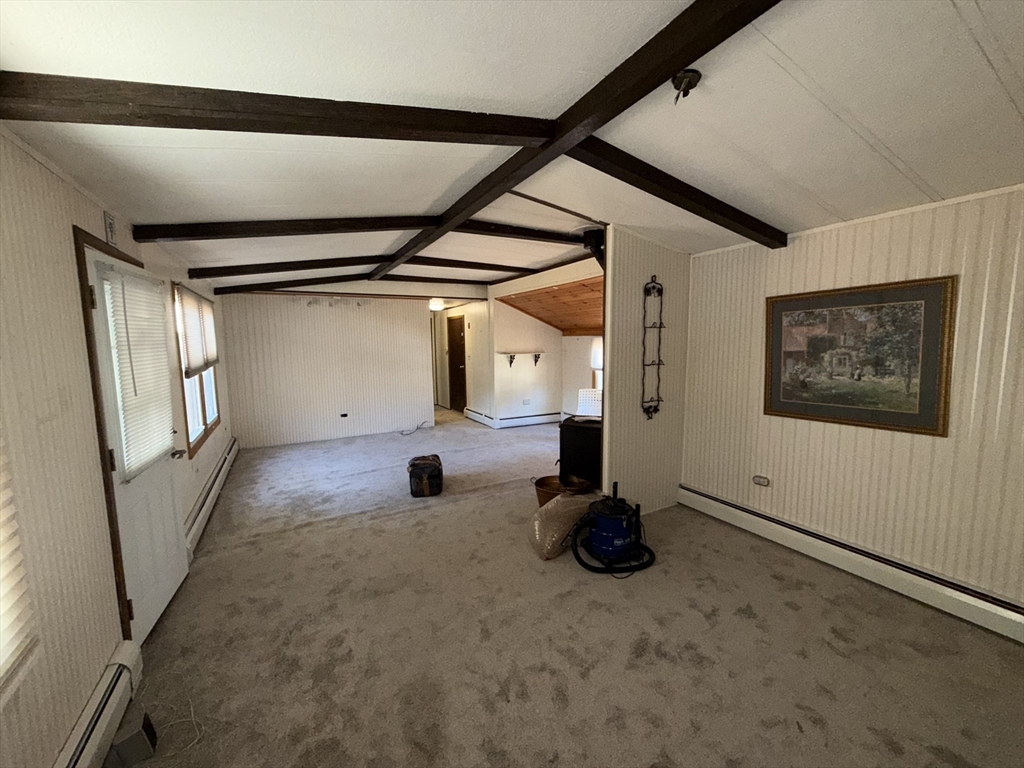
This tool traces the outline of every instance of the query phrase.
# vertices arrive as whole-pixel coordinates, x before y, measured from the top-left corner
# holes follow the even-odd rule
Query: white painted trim
[[[1024,190],[1024,183],[970,194],[955,198],[927,203],[906,208],[881,213],[861,218],[837,222],[789,234],[791,246],[794,238],[893,217],[901,215],[959,204],[973,200],[1002,195]],[[690,258],[696,258],[715,255],[753,246],[758,244],[751,241],[692,254]],[[769,250],[766,246],[762,246],[765,250]]]
[[[1024,616],[913,574],[740,511],[730,506],[684,489],[679,489],[677,499],[680,504],[743,529],[948,613],[1024,644]]]
[[[533,416],[517,417],[498,419],[476,413],[467,409],[463,412],[465,417],[494,429],[502,429],[548,423],[556,423],[562,421],[562,413]]]
[[[186,534],[186,540],[190,562],[207,524],[215,504],[235,458],[238,453],[239,447],[237,439],[233,438],[226,450],[223,461],[218,463],[219,470],[212,479],[213,484],[198,514]]]

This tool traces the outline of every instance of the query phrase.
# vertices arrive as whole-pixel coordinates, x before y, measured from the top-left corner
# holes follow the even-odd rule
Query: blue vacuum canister
[[[612,574],[629,574],[649,567],[655,562],[655,552],[646,545],[643,525],[640,519],[640,505],[632,506],[618,496],[616,481],[611,497],[605,497],[591,504],[587,512],[575,525],[570,534],[574,557],[581,566],[592,572]],[[584,558],[580,552],[580,548],[596,563]]]

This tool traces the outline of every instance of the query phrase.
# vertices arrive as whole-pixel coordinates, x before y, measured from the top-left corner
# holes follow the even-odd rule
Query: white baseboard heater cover
[[[99,768],[103,762],[130,701],[141,680],[143,663],[140,646],[131,641],[123,641],[118,645],[87,704],[52,768]]]
[[[879,556],[872,556],[851,546],[840,546],[838,542],[826,540],[792,524],[771,519],[766,515],[681,485],[677,500],[681,504],[817,559],[904,595],[1024,644],[1024,614],[969,593],[965,588],[959,588]]]
[[[239,449],[237,438],[232,439],[206,484],[186,522],[186,540],[190,561],[208,520]]]

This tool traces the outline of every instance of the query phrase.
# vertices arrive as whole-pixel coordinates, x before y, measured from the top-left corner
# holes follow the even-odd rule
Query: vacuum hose
[[[571,547],[576,560],[582,567],[591,572],[615,575],[632,573],[650,567],[655,561],[655,552],[646,545],[644,527],[640,519],[640,508],[631,506],[617,495],[617,483],[613,483],[613,497],[606,497],[590,505],[588,511],[577,521],[569,535]],[[585,552],[599,564],[588,562],[580,553],[581,545]]]

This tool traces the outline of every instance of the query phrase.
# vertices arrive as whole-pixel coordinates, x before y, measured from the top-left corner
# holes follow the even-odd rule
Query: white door
[[[127,593],[133,612],[131,627],[133,640],[142,644],[187,574],[188,562],[183,523],[177,517],[173,473],[173,412],[170,340],[173,327],[170,302],[170,286],[141,269],[87,248],[89,281],[95,293],[94,324],[108,445],[113,453],[115,498]]]

